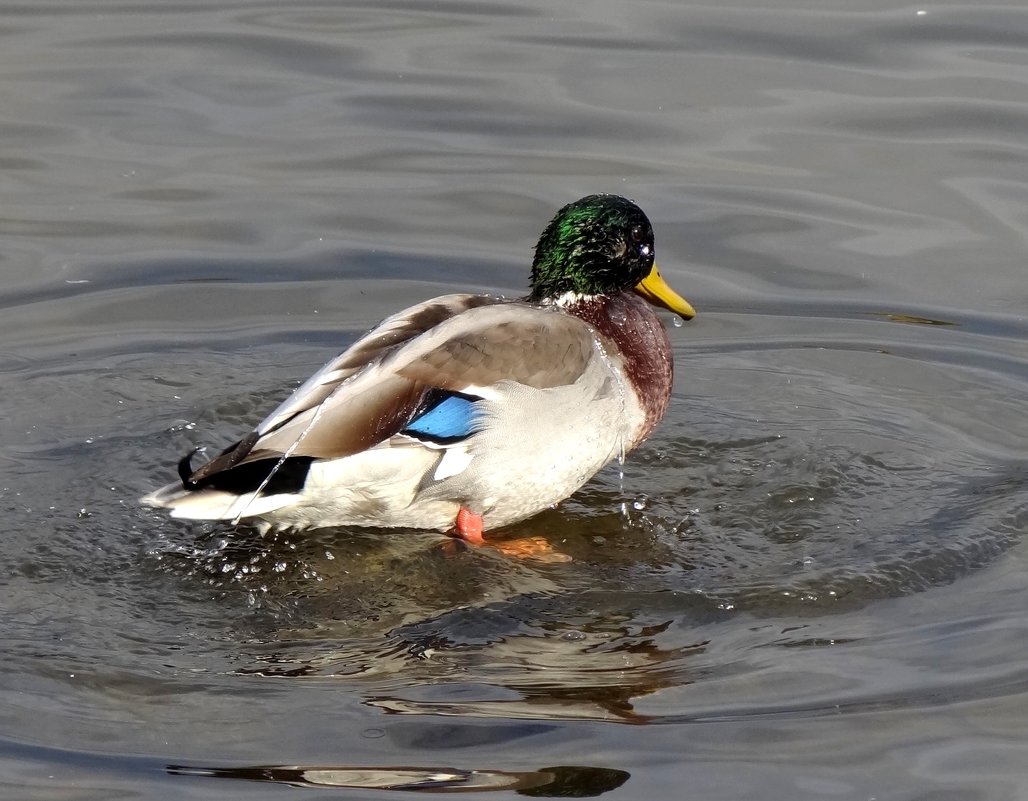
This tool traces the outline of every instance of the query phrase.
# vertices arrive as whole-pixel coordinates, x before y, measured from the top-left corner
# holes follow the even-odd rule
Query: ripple
[[[1024,135],[1028,13],[1015,5],[762,4],[476,4],[465,0],[274,4],[53,2],[9,5],[1,12],[5,194],[0,383],[5,655],[0,714],[24,742],[0,741],[20,796],[103,795],[235,794],[284,792],[288,784],[462,790],[478,780],[534,795],[605,792],[632,773],[629,796],[677,797],[685,775],[697,797],[1010,797],[1024,781],[1027,486],[1025,465],[1026,329]],[[669,418],[623,470],[605,471],[569,502],[501,535],[544,537],[575,560],[559,566],[516,562],[488,550],[446,553],[425,533],[340,530],[264,539],[243,528],[173,523],[134,500],[174,476],[174,459],[194,445],[224,446],[321,362],[395,307],[455,288],[519,291],[539,222],[576,195],[611,190],[633,195],[653,218],[664,273],[700,306],[700,317],[672,333],[679,378]]]
[[[399,531],[334,530],[267,537],[221,525],[187,525],[94,495],[98,476],[132,498],[166,479],[175,457],[199,442],[226,440],[255,423],[311,359],[307,337],[275,338],[253,350],[223,349],[198,366],[193,354],[111,355],[116,384],[95,384],[92,374],[30,362],[17,368],[31,377],[21,394],[81,385],[80,403],[95,407],[116,391],[135,409],[116,431],[94,424],[60,448],[27,439],[16,455],[24,474],[62,485],[68,501],[51,513],[46,546],[6,569],[19,575],[20,592],[63,575],[80,588],[95,582],[108,563],[90,555],[90,542],[110,529],[135,532],[119,551],[113,612],[137,607],[115,638],[129,637],[162,604],[161,620],[189,618],[193,627],[228,638],[210,657],[237,678],[346,683],[370,706],[395,713],[652,723],[821,714],[835,705],[864,711],[896,704],[906,690],[873,686],[838,669],[833,653],[873,654],[886,636],[900,637],[894,625],[874,634],[851,628],[850,615],[973,577],[1019,545],[1028,522],[1028,480],[1017,435],[1025,391],[1022,329],[1013,321],[959,317],[957,327],[907,323],[948,317],[936,309],[910,308],[871,316],[707,315],[677,347],[678,383],[669,418],[619,473],[608,469],[567,503],[505,532],[507,536],[543,536],[575,560],[567,566],[520,562],[487,550],[449,555],[434,535]],[[806,689],[746,692],[753,701],[737,709],[718,690],[750,682],[794,651],[813,673]],[[973,692],[1001,694],[1024,686],[1016,671],[997,664],[996,675]],[[185,426],[167,402],[170,392],[194,405]],[[936,627],[920,635],[925,651],[942,632]],[[27,517],[10,491],[8,516]],[[959,695],[962,677],[953,676],[940,685]],[[694,694],[705,687],[711,700],[697,709]],[[134,465],[129,480],[111,465]],[[261,381],[245,366],[263,363]],[[811,654],[825,652],[825,666],[816,667]],[[212,364],[220,384],[206,387]],[[957,636],[974,637],[970,624]]]

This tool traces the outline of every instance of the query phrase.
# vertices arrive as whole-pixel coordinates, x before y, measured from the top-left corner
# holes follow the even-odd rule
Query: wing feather
[[[418,413],[431,389],[474,394],[500,381],[511,381],[540,389],[573,384],[585,370],[594,353],[596,333],[586,323],[557,310],[481,296],[450,295],[415,306],[388,319],[309,379],[251,434],[191,475],[191,486],[219,472],[259,459],[270,459],[288,452],[291,457],[340,458],[370,448],[397,434]]]
[[[256,432],[263,435],[281,426],[296,415],[320,405],[342,383],[390,351],[430,330],[441,323],[470,309],[505,302],[500,297],[466,294],[452,294],[438,297],[414,306],[387,318],[344,352],[317,371],[257,427]]]
[[[400,375],[441,388],[459,392],[471,387],[484,387],[506,380],[541,389],[574,383],[583,373],[595,346],[595,332],[583,321],[554,310],[519,304],[509,304],[462,315],[460,329],[455,325],[440,327],[440,337],[426,336],[411,343],[396,355],[397,371]]]

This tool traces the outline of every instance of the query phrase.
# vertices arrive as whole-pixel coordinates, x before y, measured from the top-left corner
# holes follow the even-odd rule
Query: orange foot
[[[483,517],[461,507],[456,517],[455,524],[452,535],[471,544],[478,545],[484,545],[483,530]]]
[[[457,514],[454,527],[450,535],[471,545],[492,547],[507,556],[551,563],[572,561],[572,557],[558,551],[544,538],[536,536],[519,538],[510,540],[486,543],[483,534],[484,523],[482,517],[461,506]]]
[[[569,562],[573,560],[571,556],[558,551],[546,540],[542,537],[536,536],[531,536],[490,543],[490,545],[505,555],[518,558],[550,563]]]

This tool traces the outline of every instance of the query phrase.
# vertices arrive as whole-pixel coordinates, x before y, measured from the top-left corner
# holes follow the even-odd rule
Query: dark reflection
[[[896,322],[906,324],[936,326],[942,326],[946,327],[955,326],[959,326],[959,323],[909,314],[903,313],[871,312],[871,316],[879,316],[892,322]]]
[[[639,623],[646,613],[615,613],[612,607],[626,603],[626,597],[591,593],[555,599],[524,599],[505,607],[506,616],[524,616],[519,624],[492,628],[494,643],[490,648],[473,647],[468,630],[460,622],[472,616],[474,610],[456,610],[438,619],[403,629],[399,634],[420,639],[419,632],[446,632],[448,640],[436,634],[431,657],[438,665],[459,669],[472,664],[479,681],[459,688],[402,686],[392,692],[366,696],[366,704],[394,714],[423,714],[513,719],[594,720],[644,725],[654,719],[635,710],[634,700],[670,687],[691,685],[702,672],[692,663],[705,653],[707,642],[685,635],[689,642],[682,644],[671,619],[649,625]],[[539,623],[541,618],[560,614],[552,605],[563,601],[567,621]],[[587,623],[574,620],[591,604],[595,618]],[[658,604],[657,599],[627,596],[627,602]],[[488,618],[492,609],[477,610]],[[405,736],[399,728],[393,736]],[[605,607],[607,618],[598,616]]]
[[[594,797],[618,788],[628,780],[630,774],[622,770],[583,766],[558,766],[518,772],[460,769],[449,767],[292,766],[257,766],[224,768],[177,765],[167,765],[167,772],[173,775],[241,780],[280,784],[301,788],[334,788],[390,790],[443,793],[505,790],[532,797],[556,797],[579,798]]]
[[[151,551],[160,569],[180,574],[226,597],[243,597],[255,614],[247,621],[258,639],[272,627],[279,641],[304,640],[315,630],[319,637],[376,638],[411,621],[429,620],[455,608],[481,605],[483,600],[557,591],[552,568],[526,560],[508,559],[492,548],[453,552],[446,547],[451,540],[429,532],[406,530],[324,530],[301,532],[281,532],[262,536],[251,530],[214,526],[197,533],[187,526],[181,541]],[[291,670],[289,655],[273,656],[256,671],[243,667],[242,671],[275,674]]]

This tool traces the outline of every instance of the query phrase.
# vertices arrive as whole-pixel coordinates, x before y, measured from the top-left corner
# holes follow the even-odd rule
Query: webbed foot
[[[538,536],[527,536],[501,541],[491,542],[487,544],[507,556],[548,563],[560,563],[572,561],[572,557],[555,549],[545,538]]]
[[[451,534],[459,539],[474,545],[481,545],[485,543],[483,535],[483,517],[476,514],[465,508],[461,507],[456,517],[455,524]]]

